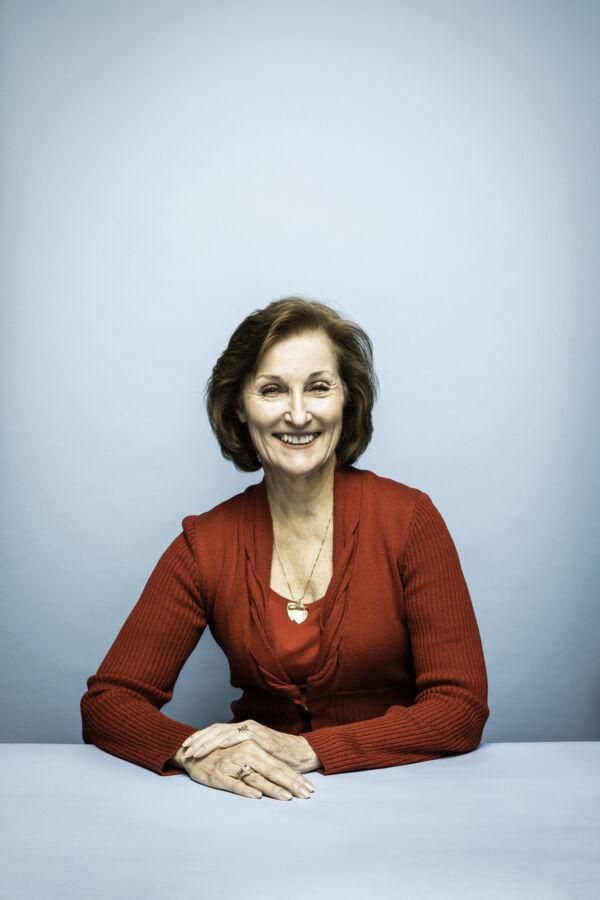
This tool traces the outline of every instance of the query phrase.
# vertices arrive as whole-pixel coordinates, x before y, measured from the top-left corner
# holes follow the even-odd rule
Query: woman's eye
[[[277,385],[268,385],[261,390],[261,394],[265,396],[273,395],[281,391],[281,388]],[[309,388],[314,391],[320,392],[324,392],[329,390],[329,385],[325,383],[316,383]]]

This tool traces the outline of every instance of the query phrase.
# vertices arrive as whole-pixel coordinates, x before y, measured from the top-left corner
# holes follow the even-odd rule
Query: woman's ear
[[[247,417],[244,411],[243,396],[246,383],[247,382],[243,382],[239,387],[237,397],[237,401],[235,407],[235,411],[239,419],[243,423],[247,423]]]
[[[248,420],[243,410],[243,405],[240,399],[235,407],[235,411],[240,421],[244,423]]]

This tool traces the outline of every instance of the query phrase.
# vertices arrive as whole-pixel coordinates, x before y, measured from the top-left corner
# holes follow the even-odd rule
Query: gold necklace
[[[290,620],[298,624],[304,622],[308,614],[308,610],[302,601],[318,560],[320,556],[333,514],[333,507],[319,551],[304,589],[301,596],[297,601],[293,599],[293,593],[282,562],[275,538],[273,533],[273,538],[278,558],[292,598],[292,601],[288,603],[287,608],[288,616]]]

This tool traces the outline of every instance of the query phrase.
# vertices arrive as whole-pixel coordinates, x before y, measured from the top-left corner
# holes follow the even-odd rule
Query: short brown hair
[[[261,462],[252,443],[247,425],[239,420],[236,410],[244,383],[266,350],[282,338],[310,331],[323,331],[332,342],[346,397],[341,436],[336,448],[336,460],[343,465],[352,465],[366,449],[372,437],[372,409],[378,394],[379,386],[373,363],[373,345],[365,331],[353,321],[345,319],[329,306],[317,301],[294,296],[276,300],[247,316],[234,331],[225,350],[215,364],[205,390],[205,399],[210,425],[219,443],[222,455],[233,462],[237,469],[247,472],[261,469]]]

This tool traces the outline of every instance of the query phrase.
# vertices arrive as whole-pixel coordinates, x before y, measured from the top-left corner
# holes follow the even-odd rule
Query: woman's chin
[[[334,467],[336,460],[335,453],[330,453],[326,455],[320,454],[311,455],[300,452],[296,454],[291,451],[282,459],[272,460],[266,468],[265,463],[263,459],[263,469],[268,468],[271,472],[299,476],[305,476],[316,473],[330,466]]]

